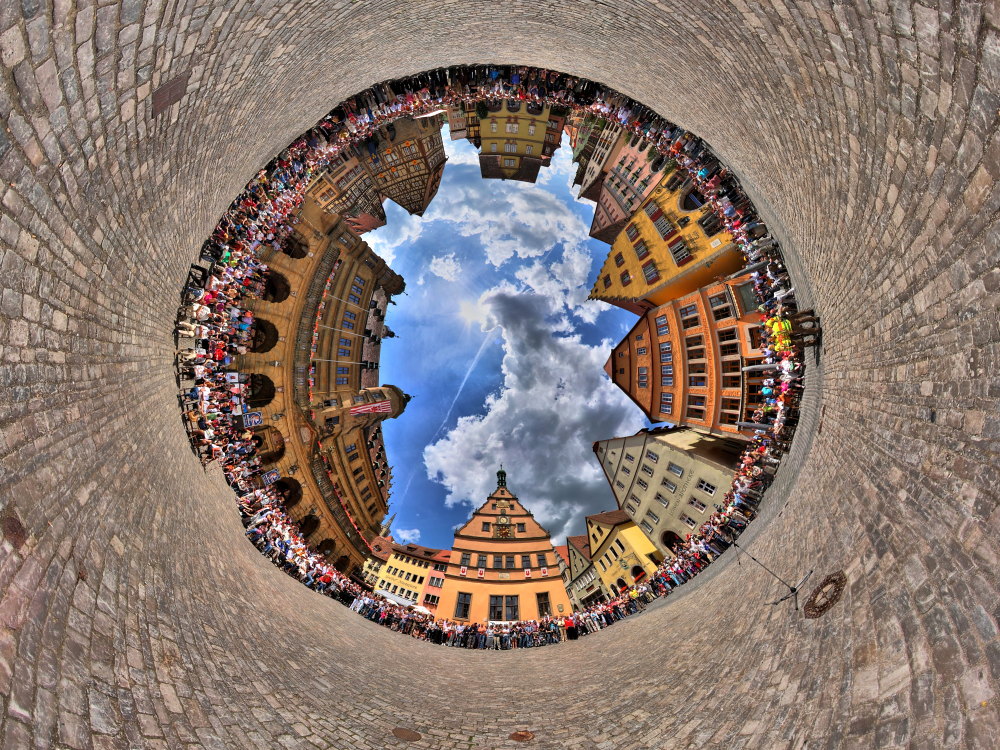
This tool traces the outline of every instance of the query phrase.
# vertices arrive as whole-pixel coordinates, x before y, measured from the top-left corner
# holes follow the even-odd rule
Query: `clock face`
[[[506,526],[497,526],[496,531],[497,537],[506,538],[510,536],[510,528]]]
[[[498,523],[502,525],[510,523],[509,522],[509,518],[505,515],[500,515],[498,519]]]

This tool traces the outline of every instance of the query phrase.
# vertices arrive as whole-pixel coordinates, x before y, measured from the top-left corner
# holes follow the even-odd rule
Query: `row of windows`
[[[516,523],[516,531],[520,533],[526,533],[526,527],[525,523]],[[482,522],[481,528],[483,532],[489,532],[491,528],[491,522]]]
[[[494,621],[515,621],[520,620],[519,603],[519,595],[489,595],[489,620]],[[472,593],[459,592],[457,596],[454,618],[460,620],[467,620],[471,609]],[[552,610],[548,592],[536,592],[536,604],[539,617],[551,616]]]
[[[424,576],[418,576],[409,572],[403,571],[395,567],[391,566],[386,568],[388,574],[403,578],[407,581],[413,581],[414,583],[421,584],[424,582]]]
[[[493,568],[498,569],[514,569],[517,555],[509,555],[493,554]],[[537,567],[543,568],[548,566],[547,557],[546,553],[542,552],[536,554]],[[520,554],[522,568],[533,568],[530,554]],[[487,568],[488,556],[484,554],[477,554],[477,568]],[[460,565],[464,567],[471,567],[471,553],[462,553]]]
[[[391,584],[387,581],[382,581],[381,588],[386,591],[391,591],[392,594],[397,594],[412,601],[416,602],[418,598],[418,593],[400,586],[397,584]]]

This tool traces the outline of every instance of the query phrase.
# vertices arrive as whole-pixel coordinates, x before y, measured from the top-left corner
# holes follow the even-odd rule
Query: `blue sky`
[[[566,534],[583,533],[585,515],[614,507],[614,500],[590,448],[595,440],[632,433],[647,424],[638,409],[605,377],[602,368],[610,350],[634,323],[634,315],[585,297],[609,247],[587,236],[594,204],[576,201],[570,191],[574,168],[567,139],[534,185],[480,178],[477,150],[465,140],[451,141],[445,128],[445,145],[449,158],[438,194],[423,217],[412,217],[389,200],[385,203],[388,224],[364,237],[407,282],[407,294],[396,297],[386,319],[398,338],[383,340],[380,377],[414,396],[402,417],[384,422],[384,434],[394,478],[389,510],[398,514],[393,527],[396,539],[442,548],[451,548],[454,531],[494,488],[500,461],[508,471],[508,486],[560,542]]]

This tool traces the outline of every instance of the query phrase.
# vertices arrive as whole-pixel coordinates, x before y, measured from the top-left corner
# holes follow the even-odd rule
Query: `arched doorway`
[[[335,562],[334,566],[338,571],[342,573],[346,573],[348,569],[349,564],[349,560],[346,555],[342,555]]]
[[[311,512],[299,521],[299,529],[302,536],[306,538],[316,531],[319,525],[319,518]]]
[[[331,538],[326,538],[318,544],[317,551],[322,555],[328,557],[335,551],[336,546],[335,541]]]
[[[300,482],[293,478],[283,478],[275,482],[273,486],[281,499],[282,503],[286,509],[291,508],[298,504],[302,498],[302,487]]]
[[[646,578],[646,572],[642,566],[637,565],[632,567],[630,573],[632,578],[634,582],[639,582]]]
[[[254,429],[252,439],[257,449],[257,453],[262,464],[273,464],[280,460],[285,452],[285,443],[282,433],[272,426],[266,425]]]
[[[661,538],[661,542],[665,548],[671,551],[675,551],[675,548],[683,544],[683,539],[675,532],[668,530],[662,533]]]
[[[253,408],[260,408],[269,404],[273,399],[276,393],[276,389],[273,381],[266,375],[258,373],[250,374],[247,391],[246,399],[247,405]]]
[[[275,346],[279,339],[279,333],[275,325],[266,319],[257,318],[254,324],[251,351],[257,353],[263,353],[269,351]]]
[[[282,302],[290,296],[291,290],[290,283],[284,275],[277,271],[271,269],[268,273],[264,288],[262,299],[267,302],[278,303]]]
[[[618,578],[616,582],[616,593],[620,593],[626,589],[627,585],[623,578]]]
[[[305,258],[308,253],[308,249],[305,243],[301,241],[298,237],[293,234],[287,237],[284,242],[282,248],[282,252],[286,255],[294,259],[298,259]]]

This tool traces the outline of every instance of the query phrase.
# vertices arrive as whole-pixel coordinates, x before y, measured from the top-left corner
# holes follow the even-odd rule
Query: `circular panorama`
[[[273,23],[260,4],[159,10],[112,4],[95,10],[7,3],[0,14],[5,81],[0,138],[4,337],[3,506],[2,736],[9,746],[385,746],[420,733],[423,747],[508,746],[528,735],[538,747],[864,745],[995,746],[996,459],[991,445],[996,363],[995,14],[989,6],[875,8],[864,3],[676,6],[619,5],[612,18],[596,17],[593,6],[568,0],[539,13],[538,4],[419,6],[302,4]],[[525,60],[604,80],[708,138],[740,175],[792,265],[798,260],[824,314],[823,400],[813,438],[783,513],[757,519],[740,539],[779,574],[844,569],[850,579],[840,602],[816,622],[787,618],[760,588],[766,572],[735,564],[691,594],[673,593],[670,606],[604,630],[605,649],[573,644],[511,654],[418,647],[288,579],[246,543],[220,472],[202,473],[177,422],[169,330],[192,255],[241,185],[295,133],[319,119],[330,102],[379,80],[441,65],[486,59]],[[492,657],[530,660],[531,670],[498,670]]]
[[[203,466],[218,463],[235,492],[247,536],[276,567],[372,621],[418,640],[467,649],[513,650],[549,645],[593,634],[645,609],[693,579],[733,545],[757,514],[794,434],[805,378],[804,350],[820,351],[820,320],[800,301],[779,248],[736,179],[703,141],[614,90],[576,77],[531,67],[476,66],[444,69],[380,84],[342,102],[257,174],[219,222],[189,275],[177,330],[185,423]],[[628,313],[620,343],[607,347],[604,374],[623,393],[615,407],[641,410],[646,425],[631,435],[605,435],[585,406],[593,382],[568,380],[558,366],[546,376],[561,383],[550,397],[506,391],[487,400],[513,403],[508,424],[495,422],[485,440],[450,434],[447,441],[463,443],[453,460],[465,466],[514,459],[517,444],[528,442],[544,469],[519,475],[536,497],[514,496],[501,463],[496,481],[456,524],[450,550],[417,544],[420,529],[391,530],[392,519],[422,502],[410,479],[396,504],[383,422],[402,417],[433,423],[441,417],[433,408],[403,417],[412,396],[380,379],[381,344],[396,337],[386,318],[407,283],[361,236],[387,225],[386,202],[422,218],[444,183],[442,219],[465,212],[444,174],[449,153],[473,162],[481,179],[535,184],[563,145],[565,181],[594,206],[588,234],[607,249],[584,305],[611,304]],[[498,267],[518,251],[538,257],[533,270],[592,265],[580,256],[506,245],[530,243],[526,203],[554,235],[560,216],[538,196],[501,207],[476,194],[473,223],[497,223],[491,211],[510,213],[514,226],[492,229],[483,249]],[[400,315],[422,304],[449,349],[443,361],[419,368],[434,339],[406,352],[400,363],[418,388],[451,390],[443,371],[451,358],[467,356],[443,327],[441,293],[402,298]],[[580,487],[549,491],[537,477],[545,473],[580,477],[588,460],[599,464],[591,482],[607,485],[601,495],[575,509],[558,538],[533,511],[572,503]],[[583,411],[581,443],[560,455],[559,398]],[[416,264],[452,282],[473,258],[437,244],[440,255]],[[480,344],[442,422],[444,427],[484,347]],[[541,347],[539,335],[505,343],[506,348]],[[551,336],[578,335],[567,314]],[[519,290],[507,284],[507,299],[548,288],[538,284]],[[481,321],[489,315],[473,304],[464,314]],[[469,141],[465,151],[443,141],[445,125],[451,141]],[[465,244],[475,227],[457,230]],[[518,408],[542,415],[528,422]],[[393,255],[417,250],[388,246]]]

